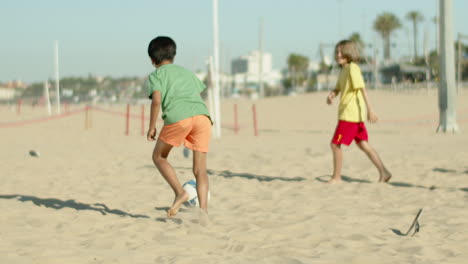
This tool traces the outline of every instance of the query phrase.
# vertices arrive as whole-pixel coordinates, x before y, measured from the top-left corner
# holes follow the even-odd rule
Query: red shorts
[[[344,144],[349,146],[354,139],[357,142],[364,141],[368,141],[368,134],[364,122],[356,123],[339,120],[338,124],[336,128],[335,133],[332,140],[332,143],[337,145]]]

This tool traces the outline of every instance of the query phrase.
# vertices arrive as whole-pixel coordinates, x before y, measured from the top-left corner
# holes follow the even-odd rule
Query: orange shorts
[[[211,120],[207,116],[203,115],[199,115],[184,119],[175,123],[163,126],[163,127],[158,138],[170,145],[178,147],[183,143],[186,147],[195,151],[208,152],[209,148],[209,144],[211,135]]]

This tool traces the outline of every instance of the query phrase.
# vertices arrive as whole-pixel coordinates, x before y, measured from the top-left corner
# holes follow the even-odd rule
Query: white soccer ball
[[[184,183],[183,186],[184,190],[188,193],[189,197],[189,198],[184,204],[187,206],[192,207],[197,206],[199,205],[196,187],[196,182],[195,178]],[[208,202],[210,199],[210,192],[208,192]]]

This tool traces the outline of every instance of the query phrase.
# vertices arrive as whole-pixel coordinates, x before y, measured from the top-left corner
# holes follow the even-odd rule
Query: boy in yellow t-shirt
[[[341,144],[350,145],[354,139],[359,148],[366,153],[366,154],[378,170],[380,175],[379,182],[388,182],[392,175],[385,167],[377,153],[368,142],[368,134],[364,123],[367,119],[372,123],[377,122],[377,117],[373,111],[368,98],[360,68],[355,62],[358,60],[359,54],[353,42],[349,40],[342,40],[335,47],[335,59],[342,69],[341,69],[335,90],[331,91],[327,98],[327,103],[332,104],[334,98],[341,93],[338,115],[339,120],[331,144],[333,155],[334,168],[332,177],[328,183],[337,183],[341,182],[342,155]]]

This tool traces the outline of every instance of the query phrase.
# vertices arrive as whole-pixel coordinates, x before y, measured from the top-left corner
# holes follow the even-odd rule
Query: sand
[[[84,125],[84,112],[78,112],[63,118],[7,128],[6,123],[46,117],[45,108],[24,105],[19,116],[14,107],[0,106],[0,198],[0,263],[236,263],[465,263],[468,259],[468,109],[466,105],[468,92],[464,91],[457,99],[457,116],[460,132],[456,134],[437,134],[438,115],[437,92],[423,90],[414,92],[369,91],[371,101],[380,119],[379,123],[368,126],[370,142],[394,176],[388,184],[377,184],[378,173],[364,154],[354,144],[344,149],[343,184],[325,185],[332,172],[332,159],[329,143],[336,124],[336,106],[325,105],[326,93],[321,92],[290,97],[277,97],[253,101],[246,99],[224,100],[222,111],[222,137],[212,139],[208,161],[211,198],[209,205],[210,226],[200,225],[197,209],[183,207],[175,218],[166,218],[166,211],[173,198],[172,191],[152,164],[151,155],[154,143],[147,142],[141,134],[138,116],[141,106],[133,106],[129,137],[125,135],[125,121],[122,115],[99,111],[92,111],[92,128],[85,130]],[[190,158],[184,158],[182,148],[175,148],[169,157],[182,183],[192,178]],[[423,207],[420,232],[412,237],[404,236],[416,214]],[[254,102],[257,108],[259,135],[254,137],[251,107]],[[239,133],[234,132],[233,104],[238,104]],[[126,106],[99,105],[101,108],[123,113]],[[30,149],[39,152],[39,157],[29,156]],[[81,106],[71,106],[69,110],[80,110]]]

